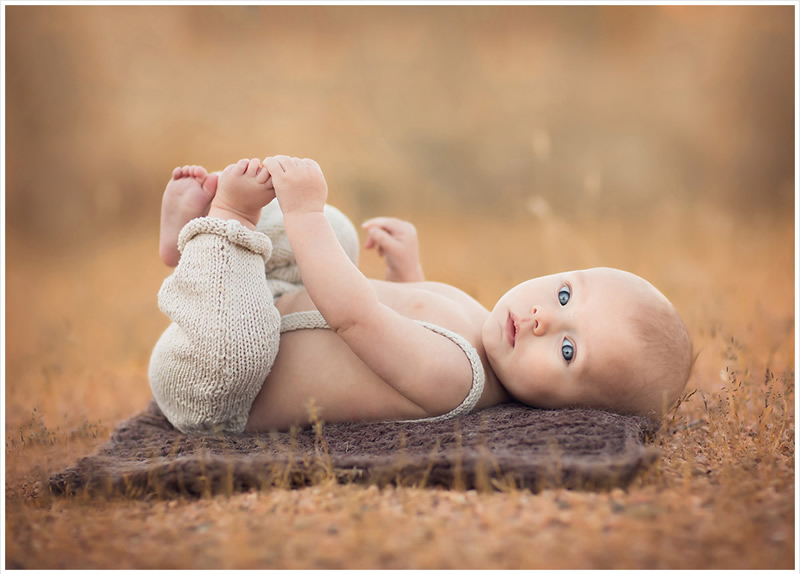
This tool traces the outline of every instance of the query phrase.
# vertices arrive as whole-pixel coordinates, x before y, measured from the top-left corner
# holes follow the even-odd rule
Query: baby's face
[[[499,300],[483,328],[482,337],[490,365],[504,386],[516,399],[533,406],[556,408],[571,406],[590,406],[610,409],[621,384],[631,384],[629,375],[642,360],[640,346],[631,321],[632,303],[661,295],[647,282],[635,275],[615,269],[596,268],[551,275],[530,280],[514,287]]]

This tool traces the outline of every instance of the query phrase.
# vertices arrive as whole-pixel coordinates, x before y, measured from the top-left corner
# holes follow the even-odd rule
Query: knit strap
[[[306,311],[302,312],[296,312],[282,316],[280,334],[297,330],[310,329],[328,329],[329,327],[322,314],[318,311]]]
[[[446,420],[468,413],[473,409],[481,397],[485,384],[485,373],[477,350],[462,336],[449,330],[434,324],[417,320],[416,322],[426,328],[449,339],[459,346],[468,358],[473,374],[472,387],[462,403],[449,412],[442,415],[412,420],[396,421],[394,422],[434,422]],[[317,310],[290,313],[281,318],[281,334],[297,330],[308,329],[328,329],[329,327],[322,314]]]
[[[463,336],[432,323],[417,321],[421,325],[436,333],[448,338],[459,346],[468,358],[473,374],[472,387],[462,403],[449,412],[442,415],[407,421],[398,422],[434,422],[446,420],[469,413],[476,406],[482,395],[485,383],[485,372],[477,351]]]

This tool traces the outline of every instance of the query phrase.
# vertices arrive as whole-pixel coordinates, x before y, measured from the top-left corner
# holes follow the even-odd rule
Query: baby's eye
[[[564,359],[569,363],[573,359],[574,355],[574,347],[570,341],[565,339],[562,343],[561,352]]]
[[[571,294],[569,286],[564,286],[559,290],[558,295],[559,302],[563,306],[567,304],[570,298]]]

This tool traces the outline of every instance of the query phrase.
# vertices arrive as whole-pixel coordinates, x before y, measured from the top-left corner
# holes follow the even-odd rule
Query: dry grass
[[[669,418],[656,440],[664,456],[625,492],[573,492],[564,490],[485,492],[345,485],[322,479],[313,487],[295,491],[279,488],[194,501],[53,499],[44,486],[47,474],[73,462],[106,439],[114,423],[140,410],[149,400],[145,369],[150,347],[166,321],[156,310],[154,293],[166,272],[155,261],[155,230],[142,229],[84,248],[85,257],[67,260],[9,241],[8,326],[6,397],[6,566],[13,568],[257,568],[540,568],[792,568],[794,557],[794,392],[791,221],[778,219],[748,220],[745,235],[736,219],[695,206],[696,216],[706,224],[695,229],[692,241],[707,247],[693,252],[659,242],[674,221],[628,221],[625,233],[640,234],[638,249],[659,252],[663,265],[640,261],[624,245],[626,235],[580,222],[532,218],[482,224],[508,244],[556,233],[564,235],[564,253],[576,253],[593,238],[597,254],[624,254],[616,264],[644,273],[671,295],[692,330],[700,354],[685,402]],[[477,297],[489,305],[507,281],[522,272],[512,251],[493,258],[494,271],[479,282],[465,275],[462,259],[476,254],[466,232],[479,222],[465,219],[417,220],[432,278],[471,285]],[[561,263],[561,255],[537,255],[538,263],[547,270]],[[375,258],[364,255],[363,267],[374,274],[381,266]],[[584,252],[570,266],[594,263]]]

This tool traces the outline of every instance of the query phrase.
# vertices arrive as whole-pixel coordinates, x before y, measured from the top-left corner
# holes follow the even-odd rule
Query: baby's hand
[[[417,233],[415,226],[409,222],[394,218],[384,217],[378,217],[366,221],[361,226],[368,231],[368,237],[365,245],[365,249],[377,248],[378,255],[385,258],[387,267],[386,281],[403,282],[424,281],[424,274],[420,263]]]
[[[286,156],[265,157],[263,164],[270,173],[280,207],[284,215],[312,212],[322,212],[327,198],[327,184],[320,167],[316,161],[307,158],[303,159]]]

